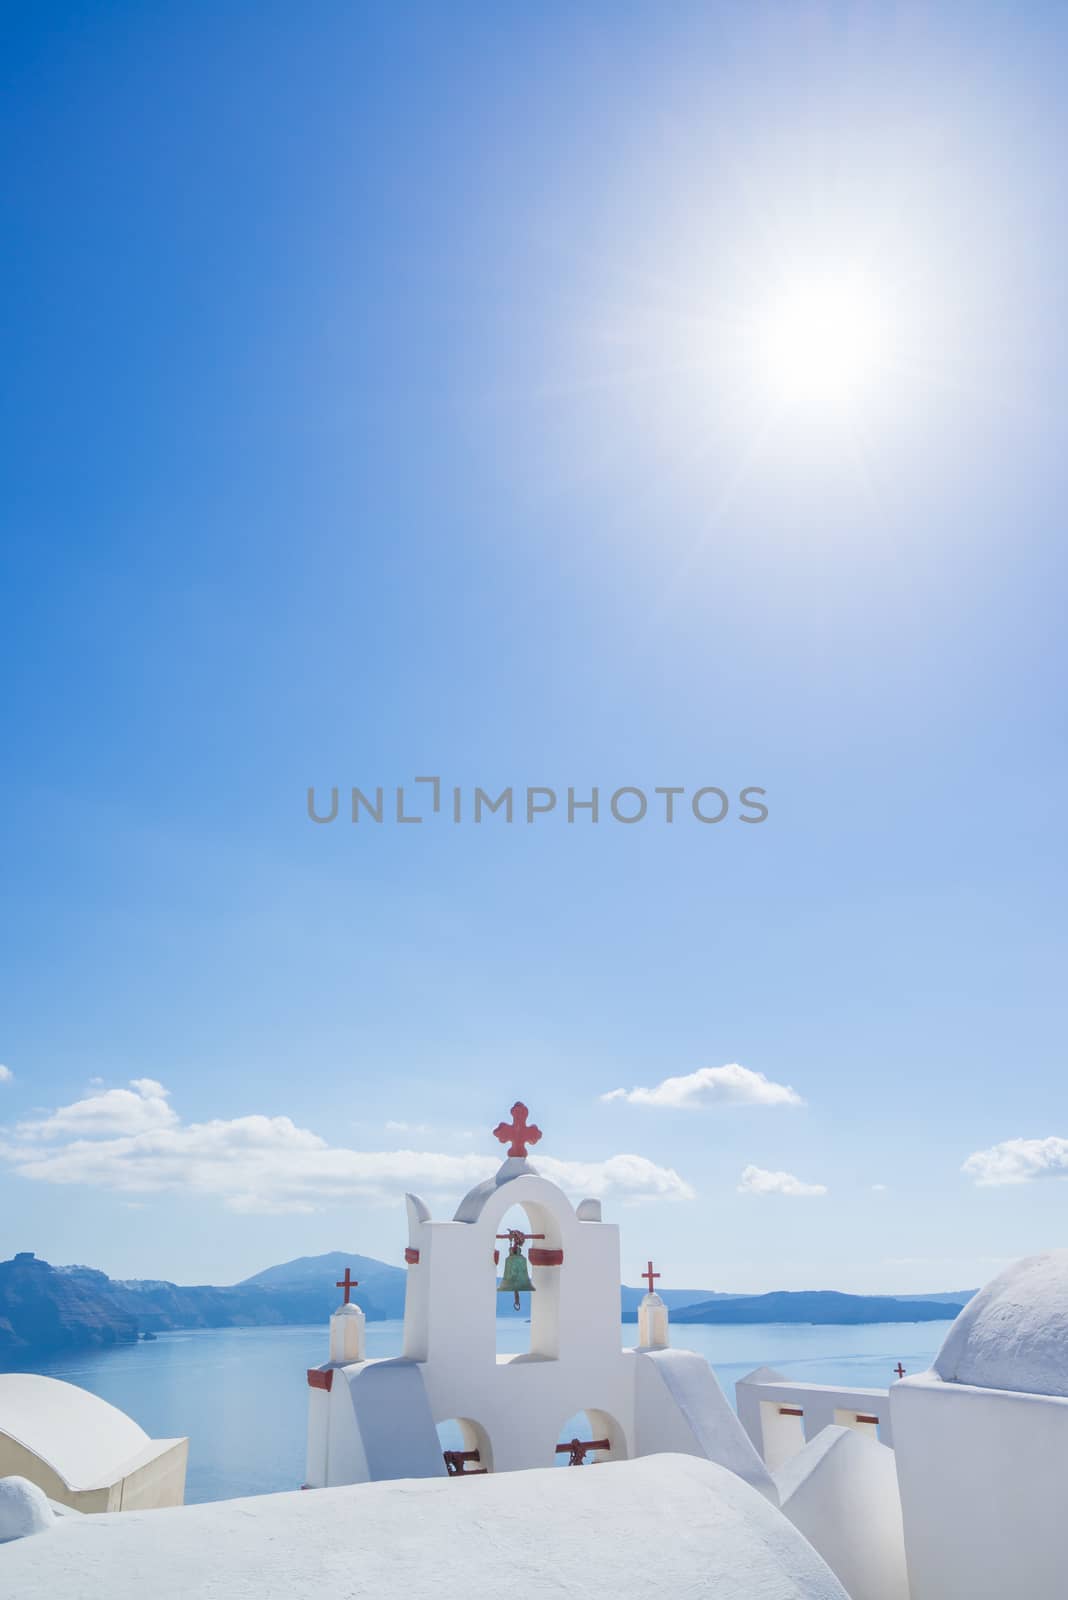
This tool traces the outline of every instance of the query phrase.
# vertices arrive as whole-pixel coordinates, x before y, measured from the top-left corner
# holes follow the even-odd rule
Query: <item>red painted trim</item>
[[[419,1263],[420,1257],[420,1250],[410,1247],[405,1247],[405,1262],[410,1265]]]
[[[309,1387],[327,1391],[331,1391],[334,1372],[332,1368],[325,1369],[307,1369],[307,1379]]]
[[[531,1266],[557,1266],[562,1265],[564,1257],[563,1249],[546,1249],[538,1247],[531,1247],[528,1254]]]

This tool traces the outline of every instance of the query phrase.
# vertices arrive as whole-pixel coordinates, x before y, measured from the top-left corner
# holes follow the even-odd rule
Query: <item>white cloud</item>
[[[632,1104],[675,1108],[694,1109],[720,1105],[800,1105],[804,1102],[792,1087],[771,1081],[761,1072],[749,1069],[736,1062],[717,1067],[706,1067],[684,1076],[668,1077],[653,1088],[616,1089],[601,1096],[602,1101],[624,1100]]]
[[[1024,1183],[1035,1179],[1049,1177],[1068,1178],[1068,1139],[1051,1136],[1044,1139],[1011,1139],[970,1155],[963,1164],[961,1171],[979,1186],[999,1186]]]
[[[695,1192],[674,1169],[662,1167],[639,1155],[619,1154],[599,1162],[569,1162],[535,1154],[533,1159],[538,1171],[564,1189],[581,1196],[618,1199],[627,1203],[650,1199],[695,1199]]]
[[[130,1080],[131,1086],[138,1094],[145,1098],[153,1098],[168,1099],[169,1091],[156,1080],[145,1077]]]
[[[737,1192],[759,1195],[779,1195],[789,1197],[810,1197],[825,1196],[828,1192],[826,1185],[805,1183],[789,1172],[765,1170],[749,1164],[742,1172]]]
[[[409,1150],[363,1152],[333,1144],[284,1116],[255,1115],[185,1124],[167,1102],[167,1091],[152,1079],[137,1079],[133,1089],[105,1091],[18,1126],[9,1140],[0,1144],[0,1157],[26,1179],[65,1185],[85,1185],[133,1195],[181,1191],[216,1197],[237,1212],[307,1212],[343,1199],[392,1199],[413,1188],[455,1199],[498,1169],[500,1155],[448,1154]],[[538,1170],[574,1194],[614,1198],[626,1203],[652,1199],[691,1199],[694,1192],[678,1173],[638,1155],[620,1154],[603,1161],[584,1163],[537,1158]]]
[[[167,1102],[168,1091],[152,1078],[131,1079],[131,1088],[108,1090],[90,1095],[70,1105],[59,1108],[49,1116],[18,1124],[17,1133],[23,1140],[45,1140],[69,1138],[79,1135],[133,1134],[177,1125],[179,1118]]]
[[[876,1183],[871,1185],[872,1192],[881,1193],[887,1192],[887,1185],[883,1183]]]
[[[14,1074],[10,1068],[3,1064],[0,1064],[0,1083],[5,1083],[13,1080]]]

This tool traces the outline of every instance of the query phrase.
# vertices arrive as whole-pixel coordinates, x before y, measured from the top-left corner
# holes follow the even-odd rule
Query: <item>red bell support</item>
[[[589,1451],[608,1451],[611,1447],[610,1441],[606,1439],[590,1441],[583,1441],[573,1438],[570,1442],[556,1445],[556,1454],[569,1454],[568,1466],[584,1465],[586,1456]]]
[[[479,1462],[481,1458],[478,1448],[470,1450],[443,1450],[443,1454],[448,1476],[464,1476],[483,1475],[487,1474],[487,1469],[479,1467],[468,1470],[466,1463],[471,1462]]]

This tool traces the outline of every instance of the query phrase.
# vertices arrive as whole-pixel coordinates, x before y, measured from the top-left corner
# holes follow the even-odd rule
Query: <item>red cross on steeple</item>
[[[650,1294],[654,1292],[654,1279],[659,1279],[661,1274],[653,1271],[653,1263],[649,1259],[646,1271],[640,1275],[648,1281],[648,1291]]]
[[[511,1107],[512,1124],[501,1122],[493,1131],[496,1138],[503,1143],[509,1143],[508,1157],[526,1157],[528,1145],[537,1143],[542,1137],[541,1131],[536,1125],[528,1124],[528,1107],[521,1102],[517,1102]]]
[[[358,1280],[351,1279],[351,1273],[350,1268],[346,1266],[344,1278],[336,1282],[335,1286],[343,1288],[344,1292],[344,1304],[350,1304],[350,1298],[351,1290],[358,1286]]]
[[[903,1367],[899,1360],[897,1366],[893,1369],[899,1379],[903,1377],[906,1371]]]

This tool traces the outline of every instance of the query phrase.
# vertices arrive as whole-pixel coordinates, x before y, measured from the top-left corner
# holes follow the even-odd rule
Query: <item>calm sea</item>
[[[154,1438],[189,1435],[190,1451],[186,1498],[189,1503],[296,1488],[303,1481],[307,1398],[306,1369],[327,1359],[327,1329],[319,1326],[209,1330],[161,1334],[156,1341],[19,1364],[16,1369],[46,1373],[84,1387],[126,1411]],[[673,1325],[672,1342],[706,1355],[733,1404],[735,1381],[760,1365],[773,1366],[791,1378],[813,1382],[886,1388],[899,1359],[910,1373],[928,1368],[950,1325],[946,1322],[845,1327],[780,1324],[727,1326]],[[368,1355],[383,1356],[400,1353],[402,1324],[399,1320],[367,1324]],[[530,1334],[524,1320],[498,1322],[498,1351],[526,1350]],[[636,1324],[622,1325],[622,1344],[635,1343]],[[565,1424],[560,1437],[569,1438],[572,1430]]]

